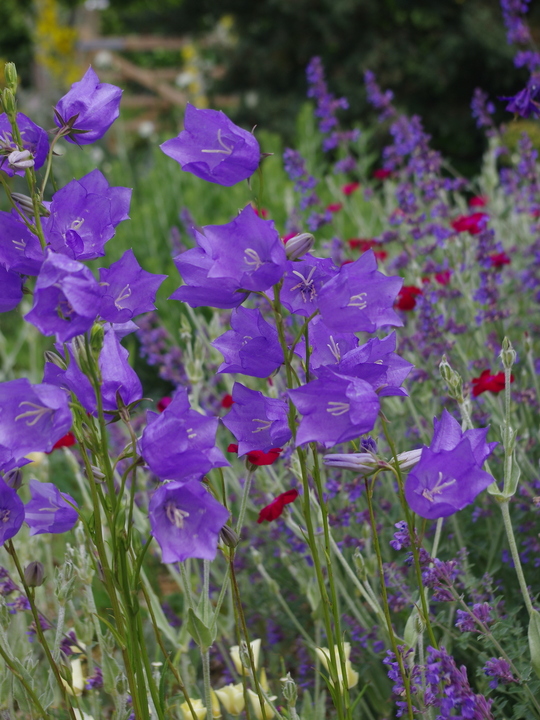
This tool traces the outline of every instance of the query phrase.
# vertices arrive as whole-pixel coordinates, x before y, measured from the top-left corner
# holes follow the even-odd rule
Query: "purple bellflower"
[[[407,478],[405,485],[405,495],[411,509],[420,516],[429,519],[436,519],[454,514],[473,502],[477,495],[488,487],[495,479],[481,468],[486,458],[490,455],[497,443],[487,443],[486,438],[489,428],[469,430],[462,432],[460,425],[445,409],[440,421],[434,418],[434,432],[432,442],[429,447],[424,447],[419,462]]]
[[[0,265],[0,312],[7,312],[14,309],[19,303],[23,295],[22,285],[23,287],[23,279],[20,274],[6,270]]]
[[[217,418],[209,418],[191,409],[186,388],[181,388],[176,391],[171,402],[160,415],[152,412],[147,413],[148,424],[144,431],[140,442],[141,454],[152,472],[161,479],[188,481],[194,479],[199,479],[211,469],[230,465],[215,444],[215,436],[218,422]]]
[[[102,317],[112,323],[123,323],[141,314],[155,309],[154,301],[158,288],[168,276],[149,273],[141,268],[131,249],[126,251],[118,261],[114,263],[108,269],[100,268],[100,285],[104,288],[100,313]]]
[[[245,375],[262,378],[270,376],[284,361],[283,351],[279,343],[278,334],[275,328],[265,321],[259,309],[246,309],[241,307],[231,313],[231,329],[212,342],[213,346],[223,354],[225,360],[218,369],[218,373],[241,373]]]
[[[71,128],[71,132],[66,132],[66,141],[82,145],[90,144],[102,138],[112,124],[119,117],[119,108],[122,90],[114,85],[99,82],[99,78],[93,69],[89,67],[82,79],[72,85],[70,90],[58,102],[55,109],[55,124],[61,128]]]
[[[514,96],[500,98],[509,102],[505,109],[525,118],[540,116],[540,104],[539,100],[540,90],[540,75],[537,73],[531,76],[525,88],[519,92]]]
[[[231,186],[250,177],[258,168],[261,154],[258,142],[252,134],[236,126],[223,112],[210,109],[198,109],[188,103],[186,107],[184,122],[184,130],[175,138],[168,140],[160,146],[164,153],[178,162],[184,170],[204,180],[226,186]]]
[[[162,562],[167,563],[182,562],[189,558],[200,558],[213,561],[216,554],[220,530],[225,524],[229,516],[227,509],[217,501],[212,496],[199,481],[193,480],[187,483],[175,482],[167,483],[158,488],[151,498],[149,506],[149,516],[152,533],[160,545],[162,552]]]
[[[287,422],[287,403],[282,400],[265,397],[261,392],[252,390],[239,383],[235,383],[232,394],[234,402],[229,413],[222,419],[223,423],[233,434],[238,442],[238,455],[242,456],[251,451],[259,450],[266,452],[274,448],[280,447],[290,440],[292,435]]]
[[[52,249],[78,260],[90,260],[104,255],[104,244],[115,235],[115,227],[124,220],[129,219],[128,213],[131,199],[131,189],[122,187],[110,187],[108,182],[99,170],[95,169],[79,180],[73,180],[55,193],[49,206],[50,216],[43,223],[47,239]]]
[[[307,255],[299,261],[288,261],[280,296],[282,304],[292,313],[308,317],[318,309],[318,298],[321,288],[330,280],[338,274],[338,270],[331,259],[327,258],[323,259]]]
[[[34,305],[31,311],[25,316],[26,320],[34,325],[46,336],[56,335],[58,341],[64,342],[87,331],[92,325],[100,311],[101,289],[88,268],[77,261],[60,254],[49,251],[37,280],[34,293]]]
[[[49,384],[39,384],[33,385],[25,378],[0,383],[0,470],[7,471],[26,463],[25,456],[32,452],[50,452],[54,444],[70,430],[72,419],[67,394],[62,390]]]
[[[319,292],[319,309],[324,322],[329,328],[342,332],[372,332],[384,326],[402,326],[402,321],[392,307],[404,280],[398,276],[388,277],[377,271],[377,262],[372,250],[367,250],[357,261],[342,266],[338,275],[327,282]]]
[[[49,148],[47,132],[38,126],[22,113],[17,113],[16,120],[21,136],[24,150],[29,152],[32,160],[32,165],[36,171],[44,164]],[[9,176],[17,175],[24,176],[24,170],[11,165],[9,158],[11,154],[19,149],[12,136],[12,126],[5,112],[0,117],[0,170],[4,172]]]
[[[77,507],[77,503],[69,494],[60,492],[53,483],[43,483],[31,478],[29,482],[32,498],[25,506],[25,521],[29,527],[31,536],[44,533],[63,533],[72,529],[78,520],[78,512],[73,506]]]
[[[15,210],[11,213],[0,211],[0,264],[9,270],[32,276],[38,275],[45,258],[37,236],[30,232],[20,220]]]
[[[303,415],[296,437],[297,446],[313,441],[322,443],[326,448],[355,439],[373,429],[379,410],[379,400],[371,385],[364,380],[339,374],[328,367],[321,366],[318,370],[319,378],[289,392],[289,396],[299,412]]]
[[[24,520],[24,504],[17,494],[15,490],[8,486],[4,480],[0,476],[0,546],[17,534]],[[0,449],[0,458],[1,456],[1,447]]]
[[[358,346],[358,339],[354,333],[343,333],[330,330],[324,323],[320,315],[313,318],[309,325],[309,343],[311,347],[310,360],[310,369],[316,374],[317,369],[321,366],[330,365],[334,366],[341,361],[344,356]],[[296,346],[298,354],[305,359],[305,343],[300,343]]]

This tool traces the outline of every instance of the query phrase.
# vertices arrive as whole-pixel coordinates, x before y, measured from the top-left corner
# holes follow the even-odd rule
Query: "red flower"
[[[62,437],[54,444],[52,449],[50,452],[63,447],[70,447],[76,444],[77,441],[73,433],[69,432]]]
[[[489,255],[490,260],[491,262],[491,266],[495,268],[499,268],[503,266],[503,265],[507,265],[511,263],[511,258],[504,252],[493,254]]]
[[[483,207],[487,206],[488,198],[484,196],[473,196],[469,201],[468,203],[470,208],[477,207]]]
[[[279,495],[268,505],[260,511],[257,522],[261,523],[265,520],[270,522],[281,516],[286,505],[292,503],[298,496],[298,492],[295,488]]]
[[[359,238],[354,238],[347,241],[351,249],[358,249],[363,252],[364,252],[378,245],[377,241],[373,239]]]
[[[257,466],[270,465],[274,463],[279,458],[282,448],[273,448],[267,452],[259,450],[252,451],[247,453],[247,458],[250,463]],[[238,452],[238,444],[229,444],[227,451],[230,452]]]
[[[403,286],[399,292],[397,298],[395,305],[398,309],[405,311],[411,311],[416,305],[416,296],[417,296],[422,294],[422,290],[414,286]]]
[[[283,243],[285,244],[291,239],[297,235],[297,233],[293,232],[287,234],[282,237]]]
[[[353,182],[343,185],[341,189],[344,195],[348,196],[350,195],[361,186],[359,182]]]
[[[167,408],[172,401],[172,398],[168,396],[165,396],[158,401],[157,406],[158,411],[161,413]]]
[[[259,211],[254,205],[252,205],[253,209],[257,216],[261,217],[265,220],[268,216],[268,212],[265,208],[261,208],[260,214]]]
[[[382,169],[376,169],[373,173],[373,177],[377,179],[383,180],[389,177],[392,173],[392,171],[388,169],[380,168]]]
[[[228,394],[225,394],[222,399],[221,401],[221,405],[223,408],[227,408],[231,407],[234,402],[232,395]]]
[[[474,398],[487,391],[498,393],[504,390],[505,386],[505,376],[504,372],[500,372],[495,375],[490,375],[490,369],[486,369],[481,373],[480,377],[472,379],[472,394]],[[510,383],[514,382],[514,376],[511,374]]]
[[[327,206],[327,210],[333,213],[340,211],[343,207],[344,206],[340,203],[335,203]]]
[[[446,270],[439,273],[435,274],[435,279],[439,284],[444,285],[448,285],[450,281],[452,273],[452,271],[450,270]]]
[[[487,214],[482,212],[478,212],[467,216],[460,216],[453,221],[451,223],[452,228],[458,232],[468,232],[472,235],[478,235],[485,227],[489,218]]]

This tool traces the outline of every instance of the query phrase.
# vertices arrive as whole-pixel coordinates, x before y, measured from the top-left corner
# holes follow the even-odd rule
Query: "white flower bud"
[[[346,642],[343,645],[343,650],[345,658],[345,669],[347,685],[347,688],[350,689],[358,683],[359,675],[357,671],[353,670],[349,657],[351,648],[350,643]],[[325,669],[328,671],[330,659],[330,652],[328,648],[316,648],[316,652]],[[335,644],[334,649],[336,658],[338,681],[340,685],[343,685],[343,678],[341,664],[339,660],[339,648]]]
[[[24,151],[15,150],[8,155],[8,164],[11,168],[18,169],[23,169],[33,167],[35,163],[32,154],[29,150],[22,150]]]
[[[241,653],[248,661],[245,667],[241,659],[240,647],[237,645],[230,648],[230,654],[236,669],[239,675],[249,675],[247,668],[249,665],[249,656],[247,653],[247,647],[242,648],[245,652]],[[250,643],[255,666],[253,670],[257,670],[261,643],[261,639],[255,639]]]
[[[397,459],[402,470],[411,468],[419,462],[422,452],[422,448],[403,452],[397,455]]]
[[[247,690],[257,720],[264,720],[261,703],[257,694],[250,689]],[[266,720],[272,720],[275,714],[269,703],[265,699],[264,703],[264,707],[266,718]],[[272,702],[277,699],[277,696],[269,696],[269,700]]]
[[[244,709],[245,705],[242,682],[238,684],[229,684],[215,691],[215,693],[221,702],[227,713],[234,716],[240,715]]]
[[[359,472],[370,473],[379,468],[387,468],[387,463],[379,459],[370,453],[349,453],[347,454],[328,454],[324,456],[324,464],[328,466],[351,469]]]
[[[191,699],[191,704],[198,720],[206,720],[207,713],[205,707],[200,699]],[[187,702],[183,702],[180,706],[184,720],[193,720],[193,717]]]
[[[300,258],[311,250],[315,242],[315,237],[310,233],[300,233],[289,239],[285,244],[285,249],[286,255],[289,260],[295,260]]]

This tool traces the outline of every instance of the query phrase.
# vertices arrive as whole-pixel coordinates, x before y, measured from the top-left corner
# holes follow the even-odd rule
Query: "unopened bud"
[[[17,73],[15,64],[12,62],[6,62],[4,69],[4,75],[7,88],[8,88],[15,94],[17,89],[18,81]]]
[[[419,462],[422,452],[422,448],[403,452],[397,455],[397,459],[399,463],[400,469],[404,470],[414,466]]]
[[[25,568],[24,573],[24,577],[26,585],[30,587],[38,587],[42,585],[44,581],[44,567],[42,563],[38,561],[33,561]]]
[[[448,394],[459,402],[463,402],[463,395],[462,390],[463,382],[461,376],[455,371],[452,368],[448,362],[446,355],[443,355],[439,368],[441,376],[446,383],[448,388]]]
[[[31,152],[28,150],[15,150],[8,155],[8,165],[12,168],[16,170],[24,169],[29,168],[34,166],[35,162]]]
[[[315,237],[310,233],[300,233],[289,239],[285,244],[285,251],[286,255],[289,260],[294,260],[298,259],[307,253],[312,249],[315,242]]]
[[[223,544],[230,548],[236,548],[239,542],[239,538],[236,532],[228,525],[224,525],[221,529],[220,534],[220,538]]]
[[[13,192],[12,197],[19,206],[27,215],[32,216],[35,214],[35,210],[34,205],[32,198],[22,193]],[[50,211],[42,204],[38,202],[39,214],[42,216],[50,216]]]
[[[500,355],[501,360],[503,365],[505,369],[509,369],[512,367],[516,360],[517,355],[511,343],[507,337],[504,337],[502,344],[502,349]]]
[[[358,574],[361,578],[365,578],[367,573],[366,564],[361,552],[358,547],[353,554],[353,560],[357,570]]]
[[[282,686],[282,693],[284,697],[288,704],[294,707],[296,703],[298,693],[296,685],[289,672],[288,672],[285,678],[281,678]]]
[[[16,113],[16,107],[15,98],[12,90],[7,86],[3,91],[1,96],[2,100],[2,106],[5,113],[10,116],[14,117]]]
[[[93,326],[90,333],[90,346],[93,354],[96,359],[98,359],[104,342],[104,330],[102,324],[96,322]]]
[[[238,674],[243,675],[247,675],[249,674],[246,669],[250,667],[250,661],[249,652],[245,641],[242,641],[241,646],[234,645],[230,649],[230,654]],[[258,663],[261,643],[261,639],[255,639],[250,643],[255,665],[253,669],[255,671],[258,667]]]
[[[44,356],[46,362],[54,364],[62,370],[67,370],[67,366],[63,358],[54,351],[45,351]]]
[[[3,478],[6,484],[13,489],[17,491],[22,485],[23,475],[21,469],[15,469],[6,473]]]

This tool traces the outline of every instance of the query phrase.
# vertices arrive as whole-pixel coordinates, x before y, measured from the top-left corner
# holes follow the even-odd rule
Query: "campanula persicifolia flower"
[[[525,88],[524,88],[514,96],[500,98],[509,102],[505,109],[524,118],[540,116],[540,104],[539,100],[540,90],[540,75],[537,73],[533,73],[530,78]]]
[[[45,259],[45,255],[35,234],[31,233],[15,213],[0,211],[0,234],[2,241],[0,245],[0,265],[6,269],[26,275],[37,276]]]
[[[486,443],[487,428],[462,432],[460,425],[445,409],[440,421],[434,418],[434,432],[431,446],[423,448],[420,461],[408,476],[405,485],[405,495],[411,509],[423,518],[436,519],[451,515],[473,502],[477,495],[488,487],[494,480],[490,474],[482,470],[483,462],[491,453],[497,443]]]
[[[19,303],[23,295],[23,279],[19,273],[6,270],[0,264],[0,312],[8,312],[14,309]]]
[[[344,333],[329,329],[324,323],[321,317],[317,316],[309,323],[309,339],[311,350],[309,359],[310,363],[310,369],[317,375],[317,368],[323,365],[336,365],[350,351],[358,346],[358,337],[353,333]],[[296,352],[305,360],[305,343],[299,343],[296,348]]]
[[[6,484],[2,478],[0,478],[0,546],[17,534],[24,520],[24,504],[17,494],[17,492]],[[2,449],[0,445],[0,459]]]
[[[61,493],[53,483],[43,483],[33,479],[29,481],[32,498],[25,506],[25,521],[30,529],[30,535],[46,533],[63,533],[72,529],[78,520],[78,512],[73,506],[78,507],[75,501],[68,493]]]
[[[162,552],[162,562],[167,563],[182,562],[188,558],[199,558],[211,560],[215,558],[220,531],[230,515],[228,510],[215,499],[197,479],[186,483],[178,482],[170,482],[159,487],[152,496],[149,506],[149,518],[152,533],[160,545]]]
[[[98,76],[90,66],[82,79],[72,85],[70,90],[58,102],[55,108],[55,122],[58,127],[65,129],[65,138],[69,142],[81,145],[91,144],[102,137],[119,115],[119,108],[122,90],[114,85],[100,82]]]
[[[474,398],[487,391],[497,394],[505,389],[505,373],[502,372],[492,375],[490,369],[485,369],[478,378],[472,378],[472,394]],[[511,375],[510,381],[514,383],[514,376]]]
[[[396,300],[395,307],[403,311],[409,311],[414,309],[416,305],[416,297],[422,294],[422,290],[414,286],[403,286],[399,292]]]
[[[320,290],[331,278],[337,275],[338,270],[330,258],[318,258],[308,254],[298,261],[289,261],[287,264],[280,296],[282,304],[292,313],[309,317],[317,310]]]
[[[249,463],[256,466],[263,466],[272,464],[278,460],[282,451],[282,448],[271,448],[268,452],[264,452],[261,450],[254,450],[247,453],[246,456]],[[230,443],[226,451],[238,453],[238,444]]]
[[[298,496],[298,492],[296,489],[292,489],[280,494],[270,503],[260,511],[257,523],[261,523],[264,521],[270,522],[281,516],[286,505],[292,503]]]
[[[226,186],[231,186],[250,177],[258,168],[261,155],[259,145],[253,134],[235,125],[223,112],[210,109],[198,109],[189,103],[186,107],[184,121],[184,130],[175,138],[168,140],[160,146],[164,153],[178,162],[184,171],[189,172],[206,181]]]
[[[17,112],[16,120],[21,136],[24,151],[28,152],[35,170],[41,168],[45,161],[49,147],[47,132],[37,125],[25,115]],[[5,112],[0,117],[0,171],[4,172],[9,176],[17,175],[24,176],[24,169],[10,164],[9,156],[15,151],[20,151],[13,139],[11,124]]]
[[[467,216],[460,216],[451,222],[451,225],[454,230],[458,232],[468,232],[472,235],[477,235],[485,228],[490,216],[482,212],[477,212]]]

